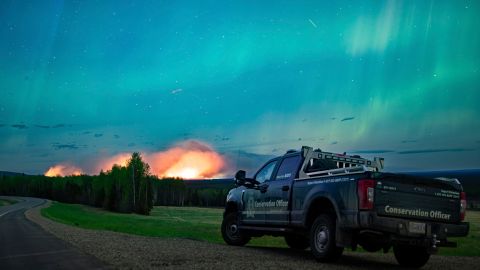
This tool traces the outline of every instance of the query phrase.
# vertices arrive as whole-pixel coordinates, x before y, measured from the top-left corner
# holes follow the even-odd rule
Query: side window
[[[275,180],[290,180],[294,179],[299,165],[300,160],[300,156],[292,156],[294,157],[289,157],[284,159],[281,164],[280,166],[276,177]]]
[[[277,161],[273,161],[264,167],[256,174],[255,179],[256,180],[261,183],[270,180],[273,173],[275,167],[277,163]]]

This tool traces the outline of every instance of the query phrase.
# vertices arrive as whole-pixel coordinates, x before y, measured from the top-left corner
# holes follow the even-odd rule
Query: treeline
[[[19,175],[7,176],[3,174],[0,178],[0,195],[38,197],[68,203],[78,203],[103,208],[110,211],[126,213],[133,212],[148,215],[153,205],[176,206],[220,207],[225,205],[225,197],[232,185],[225,185],[224,183],[203,185],[191,184],[193,181],[184,181],[180,179],[159,179],[149,174],[149,165],[142,160],[140,154],[134,152],[126,167],[114,165],[111,170],[92,176],[87,175],[58,177]]]
[[[110,211],[129,213],[133,212],[148,215],[153,206],[153,184],[154,178],[148,174],[149,168],[147,163],[143,162],[139,153],[133,153],[126,167],[115,165],[108,171],[95,176],[82,175],[78,176],[54,177],[21,175],[9,176],[2,176],[0,182],[0,195],[25,196],[44,198],[67,203],[77,203],[100,207]]]
[[[192,185],[187,181],[176,179],[161,179],[163,180],[154,181],[154,205],[171,206],[188,206],[211,207],[221,207],[225,206],[226,196],[228,192],[233,186],[233,180],[231,187],[225,187],[224,183],[219,183],[214,181],[208,180],[211,184],[207,186],[203,186]]]

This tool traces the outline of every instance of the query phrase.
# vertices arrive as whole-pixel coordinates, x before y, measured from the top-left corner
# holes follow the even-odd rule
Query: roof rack
[[[347,174],[370,171],[381,171],[384,167],[384,158],[378,157],[374,157],[374,161],[363,158],[357,155],[350,155],[326,152],[324,152],[319,149],[313,150],[313,147],[303,146],[301,152],[306,161],[299,173],[299,178],[317,177]],[[321,170],[309,170],[309,166],[312,166],[315,160],[323,160],[328,162],[337,168],[332,168]]]

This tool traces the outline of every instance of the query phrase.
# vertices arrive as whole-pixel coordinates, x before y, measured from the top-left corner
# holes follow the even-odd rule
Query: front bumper
[[[361,229],[377,231],[385,233],[389,233],[396,236],[411,238],[431,238],[435,236],[438,239],[447,239],[447,237],[458,237],[467,236],[469,231],[469,222],[463,222],[456,224],[452,224],[429,221],[420,221],[398,218],[378,216],[375,212],[365,211],[359,212],[359,221]],[[421,233],[409,232],[409,222],[420,222],[425,223],[425,233]]]

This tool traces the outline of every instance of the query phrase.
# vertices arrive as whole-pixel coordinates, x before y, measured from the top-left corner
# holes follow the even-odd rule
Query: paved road
[[[0,267],[2,270],[13,269],[99,269],[107,267],[103,263],[93,256],[85,254],[71,245],[47,232],[37,225],[26,219],[24,214],[25,210],[44,203],[44,200],[35,198],[17,197],[4,197],[0,196],[0,198],[16,199],[20,202],[12,205],[0,207]]]

